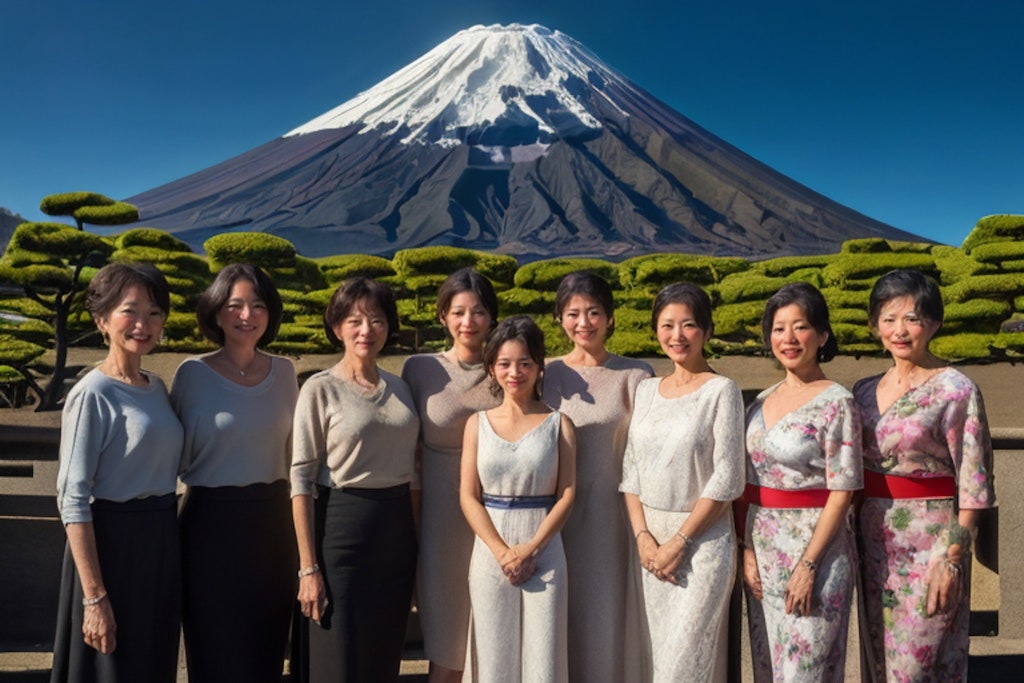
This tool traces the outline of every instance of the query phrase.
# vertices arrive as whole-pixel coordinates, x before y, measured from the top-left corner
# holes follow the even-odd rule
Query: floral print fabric
[[[881,375],[863,380],[854,387],[854,394],[863,416],[865,468],[882,474],[923,478],[941,476],[957,479],[957,499],[865,499],[859,513],[864,611],[861,615],[862,637],[870,661],[872,681],[925,682],[965,681],[967,672],[970,567],[969,538],[959,527],[956,510],[986,508],[995,504],[992,474],[992,448],[982,399],[975,383],[954,368],[946,368],[910,390],[883,412],[879,413],[876,392]],[[944,560],[951,538],[964,542],[963,596],[957,609],[928,617],[926,611],[928,569]]]
[[[785,590],[791,574],[799,562],[811,538],[822,509],[818,508],[783,509],[749,506],[747,535],[755,552],[764,596],[760,602],[747,592],[751,647],[756,681],[843,681],[850,606],[856,575],[856,547],[849,519],[842,525],[818,561],[810,615],[785,614]],[[837,384],[829,387],[802,406],[784,416],[768,430],[762,412],[763,402],[779,385],[760,394],[749,409],[747,421],[748,483],[791,491],[809,489],[854,490],[862,488],[861,423],[851,393]]]

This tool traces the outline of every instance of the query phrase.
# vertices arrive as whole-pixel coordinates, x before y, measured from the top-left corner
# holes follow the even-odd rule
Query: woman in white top
[[[387,287],[369,278],[357,277],[346,281],[335,291],[323,317],[328,336],[345,349],[339,363],[308,378],[301,390],[295,412],[291,477],[294,521],[300,560],[298,600],[303,614],[313,622],[302,620],[308,639],[308,660],[305,669],[311,682],[397,681],[415,574],[417,548],[410,492],[419,424],[410,390],[402,379],[377,367],[377,356],[399,329],[394,297]]]
[[[149,264],[110,264],[95,274],[86,293],[86,306],[109,348],[108,356],[73,387],[66,400],[62,420],[57,502],[68,537],[63,569],[51,681],[137,682],[172,683],[176,680],[180,619],[181,577],[175,488],[182,447],[182,428],[169,403],[163,381],[141,368],[142,358],[158,344],[169,309],[169,288],[163,275]]]
[[[170,399],[185,429],[182,481],[189,486],[181,514],[184,601],[182,614],[189,678],[194,683],[230,680],[277,683],[282,673],[293,606],[297,560],[287,478],[290,463],[292,418],[298,390],[292,362],[260,350],[275,339],[282,315],[282,301],[273,282],[258,268],[248,264],[231,264],[222,269],[197,303],[196,316],[202,334],[221,347],[215,352],[185,360],[176,372]]]
[[[566,563],[559,533],[571,511],[575,488],[575,433],[571,420],[542,403],[540,383],[544,365],[544,337],[539,327],[527,316],[514,316],[500,323],[488,340],[484,362],[503,401],[499,407],[470,416],[465,429],[460,501],[467,520],[477,537],[471,560],[469,582],[472,616],[470,655],[473,680],[490,683],[537,683],[568,680]]]
[[[735,574],[736,552],[730,502],[741,494],[744,486],[743,401],[736,383],[714,373],[704,357],[702,349],[713,331],[711,302],[701,288],[689,283],[676,283],[663,288],[655,298],[651,321],[662,349],[675,366],[672,375],[642,381],[637,391],[624,460],[621,490],[624,494],[642,573],[644,618],[645,664],[637,679],[645,681],[725,681],[727,665],[727,612]]]

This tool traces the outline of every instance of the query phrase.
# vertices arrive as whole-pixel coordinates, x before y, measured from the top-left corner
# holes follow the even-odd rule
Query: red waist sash
[[[742,498],[744,502],[766,508],[792,509],[797,508],[823,508],[831,492],[827,489],[784,490],[747,484]]]
[[[889,499],[909,499],[950,498],[956,496],[957,488],[955,479],[949,476],[931,477],[926,478],[886,475],[870,470],[864,470],[864,493],[866,497]]]

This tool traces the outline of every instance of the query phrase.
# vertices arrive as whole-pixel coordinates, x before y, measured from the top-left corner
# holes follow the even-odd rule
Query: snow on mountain
[[[553,141],[558,135],[603,127],[588,107],[587,99],[606,81],[624,81],[570,36],[537,25],[475,26],[458,33],[369,90],[288,133],[286,137],[359,124],[382,135],[403,134],[402,143],[420,142],[453,145],[473,140],[473,134],[493,125],[512,126],[535,132],[534,139],[523,138],[522,143]],[[607,101],[614,108],[618,108],[614,101]]]
[[[477,26],[462,31],[375,86],[283,136],[219,164],[128,199],[140,209],[141,224],[170,230],[198,249],[209,236],[229,230],[264,231],[289,239],[306,257],[345,253],[394,254],[397,250],[430,245],[452,245],[512,254],[522,261],[563,256],[625,257],[652,252],[681,252],[761,258],[797,254],[835,253],[844,240],[861,237],[922,240],[849,209],[782,175],[696,124],[606,65],[573,38],[537,25]]]

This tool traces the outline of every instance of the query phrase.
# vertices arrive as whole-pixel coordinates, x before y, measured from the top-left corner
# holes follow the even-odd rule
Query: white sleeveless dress
[[[538,556],[536,572],[530,580],[518,586],[509,583],[492,553],[480,539],[476,538],[470,565],[469,583],[472,618],[469,657],[473,680],[487,683],[564,682],[568,677],[566,560],[560,535],[555,535]],[[485,413],[481,411],[479,418],[477,466],[487,511],[497,531],[509,546],[530,540],[547,513],[557,489],[559,440],[561,415],[554,411],[538,426],[516,441],[509,442],[495,433]],[[537,498],[552,497],[546,504]]]

